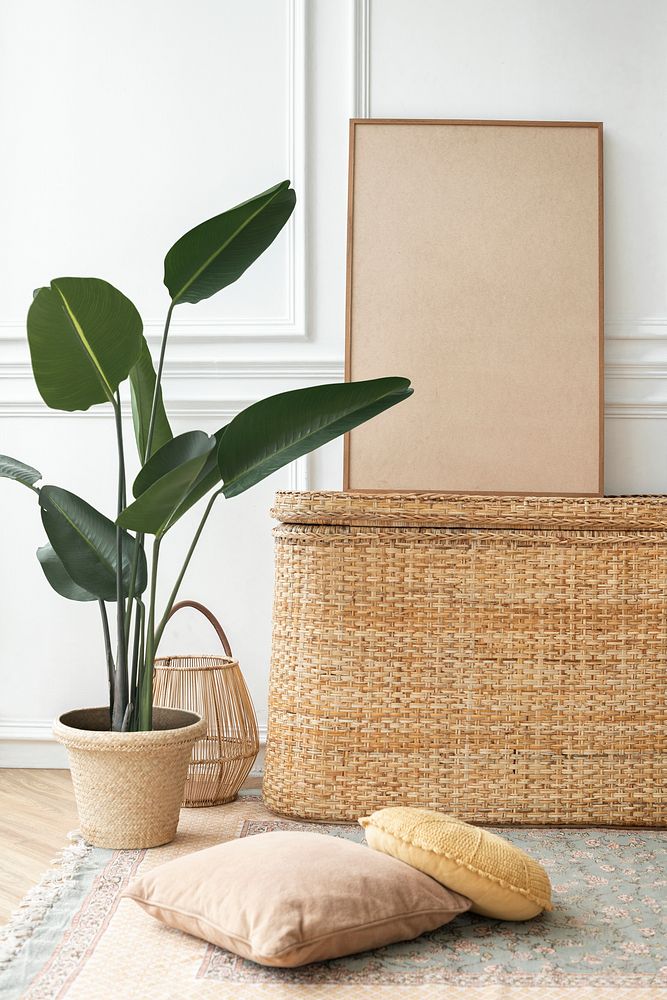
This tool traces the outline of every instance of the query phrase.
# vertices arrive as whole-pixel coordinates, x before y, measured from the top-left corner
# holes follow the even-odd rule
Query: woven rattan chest
[[[438,808],[478,822],[553,824],[667,825],[667,497],[572,498],[280,493],[275,506],[276,575],[268,737],[264,789],[266,804],[279,813],[317,819],[352,819],[390,803]]]

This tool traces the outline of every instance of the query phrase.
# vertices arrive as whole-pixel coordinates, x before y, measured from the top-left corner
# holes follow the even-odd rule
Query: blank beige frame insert
[[[398,374],[412,379],[414,396],[346,436],[344,488],[356,490],[598,495],[603,491],[603,207],[601,123],[567,122],[388,120],[351,121],[348,235],[346,378],[357,380]]]

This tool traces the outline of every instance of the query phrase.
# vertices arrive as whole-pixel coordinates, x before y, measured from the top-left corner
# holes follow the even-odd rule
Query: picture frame
[[[604,488],[604,296],[603,129],[602,122],[428,119],[353,119],[350,123],[345,379],[402,375],[412,379],[415,392],[409,401],[345,436],[344,489],[353,491],[560,495],[602,495]]]

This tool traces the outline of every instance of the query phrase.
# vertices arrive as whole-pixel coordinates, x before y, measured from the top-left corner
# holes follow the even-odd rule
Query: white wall
[[[73,416],[53,415],[41,405],[30,378],[23,323],[33,288],[60,274],[95,274],[114,282],[137,303],[154,347],[168,300],[161,282],[163,253],[187,228],[286,176],[293,180],[300,201],[291,228],[239,283],[208,302],[178,309],[165,383],[175,430],[217,428],[245,402],[282,389],[340,378],[343,353],[348,120],[349,116],[589,119],[605,121],[607,368],[607,492],[667,492],[667,202],[664,179],[667,174],[667,6],[660,0],[397,0],[190,0],[186,10],[174,0],[90,4],[82,0],[6,0],[0,12],[0,194],[4,236],[0,244],[0,450],[34,464],[52,481],[72,489],[110,513],[113,506],[113,426],[103,408]],[[105,683],[95,609],[64,602],[50,591],[32,554],[44,538],[33,498],[17,486],[0,483],[2,565],[0,575],[0,763],[47,763],[58,759],[46,741],[50,717],[67,708],[103,700]],[[219,504],[182,590],[220,613],[249,681],[260,721],[265,724],[272,576],[270,501],[276,487],[340,487],[340,447],[335,444],[238,499]],[[185,612],[166,632],[163,649],[175,652],[213,649],[212,633]],[[165,591],[194,520],[194,514],[163,545]]]
[[[667,492],[667,155],[667,5],[661,0],[449,0],[375,0],[370,5],[370,86],[366,114],[377,117],[507,118],[604,121],[606,359],[606,492],[613,493]]]

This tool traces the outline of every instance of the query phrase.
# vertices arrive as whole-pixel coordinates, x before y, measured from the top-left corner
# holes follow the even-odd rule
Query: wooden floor
[[[78,825],[70,774],[68,770],[12,769],[0,769],[0,923],[4,923],[27,890],[38,881],[58,852],[67,842],[67,833]]]
[[[78,821],[69,770],[15,769],[0,769],[0,924],[5,923],[14,908],[29,888],[38,882],[57,854],[68,842],[66,833],[77,828]],[[258,787],[261,779],[250,776],[245,787]]]

